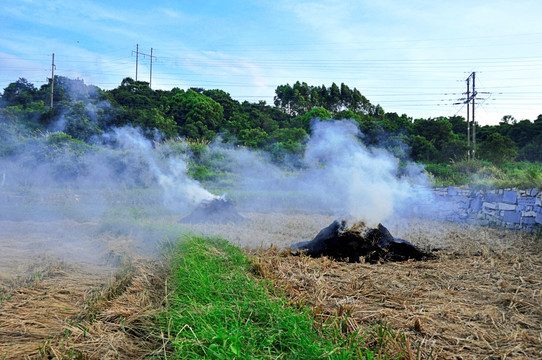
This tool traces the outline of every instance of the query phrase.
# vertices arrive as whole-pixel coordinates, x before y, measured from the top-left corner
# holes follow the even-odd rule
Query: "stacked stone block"
[[[456,222],[465,222],[470,224],[487,225],[527,231],[542,231],[542,191],[535,189],[520,190],[515,188],[484,191],[480,190],[476,191],[454,187],[441,187],[433,189],[438,205],[433,211],[433,216]]]

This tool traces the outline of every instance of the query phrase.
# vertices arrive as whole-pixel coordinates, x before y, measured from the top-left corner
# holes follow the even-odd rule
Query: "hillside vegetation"
[[[427,172],[433,176],[435,185],[473,185],[490,187],[525,186],[539,187],[542,182],[542,114],[536,119],[518,121],[511,116],[505,116],[498,125],[477,127],[477,161],[466,161],[467,147],[466,131],[467,123],[462,116],[414,119],[405,114],[387,113],[381,106],[373,104],[356,89],[351,89],[347,85],[311,86],[303,82],[278,86],[273,106],[263,101],[252,103],[238,101],[222,90],[189,89],[153,90],[144,82],[126,78],[114,89],[104,90],[77,79],[54,76],[54,108],[50,106],[50,83],[37,88],[22,77],[5,88],[0,98],[0,158],[15,154],[21,144],[39,140],[43,133],[55,152],[68,150],[80,154],[91,151],[95,137],[118,127],[131,126],[140,128],[149,139],[187,139],[194,156],[189,170],[192,176],[203,181],[220,176],[220,168],[207,157],[206,147],[210,142],[215,141],[262,150],[270,154],[272,161],[288,169],[295,168],[311,133],[311,122],[335,119],[349,119],[355,122],[362,134],[359,140],[369,147],[384,147],[402,162],[413,161],[424,164]]]

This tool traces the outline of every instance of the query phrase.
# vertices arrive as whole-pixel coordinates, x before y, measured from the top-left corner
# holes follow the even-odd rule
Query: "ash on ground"
[[[202,201],[191,214],[178,221],[182,223],[197,224],[207,223],[216,224],[238,223],[246,219],[242,216],[241,216],[231,202],[227,200],[223,195],[222,197],[207,201]]]
[[[292,254],[298,254],[303,253],[312,257],[316,257],[327,256],[339,261],[356,262],[364,261],[369,263],[373,263],[391,261],[405,261],[410,259],[419,260],[427,259],[432,257],[432,255],[423,251],[409,242],[398,238],[394,238],[386,228],[380,223],[377,228],[371,228],[367,226],[362,222],[358,222],[350,227],[346,227],[346,220],[335,220],[332,224],[320,231],[313,240],[297,243],[291,246]]]

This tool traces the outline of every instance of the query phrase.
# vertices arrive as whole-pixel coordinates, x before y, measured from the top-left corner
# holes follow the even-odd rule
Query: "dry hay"
[[[374,265],[341,263],[325,258],[293,257],[286,251],[272,247],[266,251],[254,252],[254,270],[265,278],[272,279],[284,290],[294,304],[308,304],[323,322],[329,322],[337,315],[343,319],[340,329],[349,334],[359,330],[365,334],[364,344],[376,348],[380,355],[399,356],[405,359],[527,359],[542,358],[542,259],[540,238],[519,233],[485,228],[474,228],[432,223],[420,225],[418,230],[412,225],[410,234],[400,234],[410,241],[422,245],[429,235],[443,248],[433,260],[421,262],[388,263]],[[388,331],[385,340],[379,324],[389,324],[395,333]]]
[[[333,322],[338,314],[340,328],[346,334],[389,323],[396,333],[368,331],[363,340],[365,344],[376,348],[379,353],[391,355],[403,352],[406,359],[427,358],[471,359],[542,358],[542,305],[541,296],[542,266],[540,240],[528,235],[485,228],[467,228],[450,224],[403,222],[386,225],[391,233],[425,249],[436,247],[441,249],[436,259],[424,262],[389,263],[376,265],[338,263],[326,258],[316,259],[289,256],[286,251],[273,248],[262,253],[253,249],[274,243],[283,248],[296,242],[312,239],[317,232],[333,220],[331,216],[311,215],[244,214],[250,220],[241,227],[233,225],[190,225],[190,231],[222,236],[244,247],[257,256],[254,268],[263,276],[274,280],[291,298],[292,304],[308,304],[323,322]],[[90,359],[139,358],[167,350],[164,338],[151,324],[165,297],[163,267],[141,259],[125,265],[122,272],[111,281],[111,264],[117,263],[134,244],[126,237],[89,235],[97,224],[83,224],[67,221],[32,225],[46,231],[26,231],[28,225],[0,222],[0,284],[7,299],[0,303],[0,359],[81,357]],[[57,248],[49,246],[75,240],[96,247],[102,267],[97,267],[75,258],[77,265],[56,259]],[[173,218],[159,221],[175,223]]]
[[[0,221],[0,285],[5,281],[19,278],[28,271],[39,270],[37,263],[43,264],[53,262],[67,255],[74,261],[87,261],[95,257],[90,256],[97,253],[99,245],[94,238],[90,243],[88,234],[95,228],[97,224],[87,223],[79,223],[68,220],[53,222],[19,221]],[[82,248],[86,250],[83,253]]]
[[[183,224],[189,232],[196,233],[200,233],[211,236],[220,236],[243,248],[249,248],[253,249],[263,247],[268,247],[272,244],[281,247],[287,247],[296,242],[311,240],[324,226],[328,226],[335,219],[333,216],[316,214],[309,215],[297,214],[293,214],[272,213],[241,213],[242,216],[248,220],[240,224]],[[174,222],[176,218],[166,219],[165,217],[164,222]]]
[[[13,289],[31,286],[36,279],[47,278],[50,272],[54,272],[58,266],[69,267],[76,263],[78,268],[86,268],[98,274],[104,272],[110,274],[112,267],[121,265],[121,258],[138,256],[138,245],[136,241],[128,236],[116,235],[98,232],[99,227],[98,223],[81,223],[71,220],[58,220],[49,222],[23,221],[0,221],[0,302],[9,296]]]
[[[141,358],[162,347],[160,334],[156,334],[152,322],[164,298],[164,268],[158,263],[136,257],[136,242],[131,237],[97,233],[98,225],[93,223],[79,223],[69,220],[61,220],[53,222],[9,221],[0,221],[0,359],[52,358],[121,359]]]
[[[90,308],[85,310],[86,317],[81,323],[67,326],[66,330],[70,333],[69,340],[74,351],[88,359],[142,359],[166,350],[162,346],[164,338],[156,328],[156,318],[161,312],[167,289],[165,288],[166,272],[162,264],[154,261],[138,260],[136,265],[124,275],[119,277],[90,304]],[[56,348],[51,344],[48,349],[53,353],[57,353],[62,350],[62,344],[57,344]]]
[[[75,266],[68,269],[59,268],[54,275],[27,288],[16,289],[9,299],[0,305],[0,355],[2,359],[49,358],[59,359],[76,357],[87,359],[137,359],[152,355],[155,350],[161,348],[161,335],[155,331],[155,318],[165,297],[164,290],[165,273],[161,264],[140,259],[136,266],[125,268],[113,278],[103,276],[103,269],[93,272]]]
[[[59,262],[56,266],[50,266],[43,280],[35,279],[33,284],[12,289],[9,295],[0,305],[0,357],[7,359],[20,359],[39,356],[47,339],[62,338],[68,322],[73,321],[80,315],[82,307],[89,301],[92,289],[97,289],[107,281],[102,268],[94,272],[88,268],[82,269]]]

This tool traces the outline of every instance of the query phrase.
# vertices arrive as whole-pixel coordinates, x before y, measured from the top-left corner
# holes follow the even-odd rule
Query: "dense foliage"
[[[386,113],[381,106],[372,104],[356,88],[350,89],[345,83],[317,86],[310,86],[304,82],[277,86],[273,106],[263,101],[255,103],[239,102],[222,90],[187,89],[153,90],[144,82],[126,78],[113,90],[103,90],[77,79],[54,76],[54,108],[50,107],[50,83],[37,88],[22,77],[5,88],[0,98],[0,124],[16,124],[21,131],[62,132],[79,141],[90,142],[92,138],[113,128],[128,125],[140,127],[148,138],[164,137],[169,138],[183,137],[194,141],[207,143],[216,139],[236,145],[267,150],[275,162],[282,163],[303,153],[304,144],[310,135],[312,120],[351,119],[357,123],[361,132],[360,138],[366,145],[386,148],[403,161],[412,160],[424,163],[438,178],[442,172],[451,171],[454,164],[466,162],[467,146],[466,132],[467,122],[460,116],[423,119],[413,119],[405,114]],[[537,119],[516,121],[512,116],[505,116],[498,125],[477,127],[477,158],[501,168],[512,161],[542,162],[542,114]],[[0,155],[9,152],[9,144],[1,143]],[[465,183],[456,177],[451,183]]]

